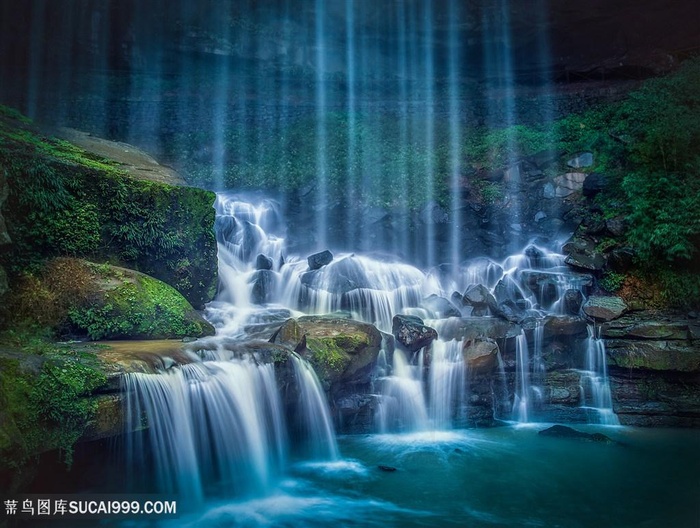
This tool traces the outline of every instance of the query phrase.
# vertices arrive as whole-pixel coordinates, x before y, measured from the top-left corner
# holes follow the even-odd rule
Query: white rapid
[[[355,319],[371,323],[384,332],[391,332],[394,314],[415,314],[438,329],[446,317],[495,316],[494,310],[506,310],[499,315],[529,322],[521,334],[513,339],[515,355],[514,382],[509,414],[504,414],[500,403],[494,406],[494,415],[501,419],[525,423],[537,419],[538,409],[545,403],[544,317],[576,314],[578,309],[567,304],[566,294],[582,297],[592,283],[591,275],[573,272],[565,264],[563,255],[532,245],[500,262],[484,257],[433,267],[426,273],[393,257],[350,253],[331,254],[324,265],[312,266],[304,256],[288,254],[285,242],[285,225],[278,205],[270,199],[247,200],[236,195],[219,194],[216,201],[220,267],[220,292],[217,300],[208,306],[207,316],[223,334],[245,338],[256,336],[267,339],[271,328],[289,317],[305,314],[349,313]],[[464,339],[450,339],[436,341],[419,356],[407,357],[400,353],[393,354],[393,361],[380,369],[376,386],[382,398],[376,421],[380,432],[450,428],[455,423],[467,423],[466,381],[469,377],[463,356]],[[589,359],[582,378],[587,407],[611,408],[597,396],[608,386],[603,361]],[[487,309],[461,303],[462,293],[476,285],[482,285],[494,299]]]
[[[612,408],[612,400],[609,381],[607,376],[606,351],[604,341],[596,333],[595,325],[588,325],[588,337],[586,341],[586,365],[581,377],[581,390],[584,398],[583,405],[589,412],[589,422],[610,425],[619,425],[619,421]]]

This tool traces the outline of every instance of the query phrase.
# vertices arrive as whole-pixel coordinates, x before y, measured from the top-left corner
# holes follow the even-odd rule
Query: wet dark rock
[[[328,250],[324,250],[324,251],[310,255],[307,258],[308,265],[310,270],[316,270],[330,263],[333,259],[333,254]]]
[[[545,319],[544,327],[545,337],[558,336],[585,336],[587,332],[588,323],[583,317],[569,316],[552,316]]]
[[[628,339],[606,339],[606,350],[608,358],[608,364],[629,371],[633,370],[677,373],[681,372],[698,374],[700,370],[700,349],[687,342],[666,340],[649,340],[643,341]]]
[[[455,306],[460,307],[464,306],[464,300],[463,295],[458,292],[454,291],[450,297],[451,302],[455,305]]]
[[[538,432],[538,435],[543,436],[557,438],[572,438],[595,442],[612,444],[614,441],[601,433],[587,433],[579,431],[567,426],[555,425],[551,427]]]
[[[399,314],[393,317],[392,326],[392,332],[397,341],[403,345],[408,351],[415,352],[428,345],[438,337],[437,331],[431,327],[425,326],[423,321],[419,317]]]
[[[600,326],[601,337],[608,338],[627,339],[640,340],[638,339],[651,340],[685,340],[689,339],[691,326],[685,321],[677,321],[673,320],[665,321],[651,321],[645,318],[625,316],[614,321],[608,322]]]
[[[535,296],[539,303],[546,306],[550,305],[558,299],[559,284],[558,275],[550,272],[530,271],[524,271],[521,275],[526,286]]]
[[[527,311],[520,306],[519,306],[517,302],[510,299],[509,298],[499,304],[496,310],[495,315],[514,323],[521,323],[527,316]]]
[[[573,289],[570,289],[565,292],[563,300],[564,305],[564,309],[567,314],[574,315],[578,315],[580,311],[582,305],[584,301],[583,295],[581,291]]]
[[[485,286],[480,284],[478,285],[470,285],[465,291],[463,297],[465,305],[471,306],[473,308],[472,313],[473,316],[484,316],[490,313],[496,313],[498,306],[495,298]]]
[[[487,337],[495,340],[515,337],[521,333],[522,329],[518,324],[512,323],[500,318],[492,317],[465,317],[461,318],[452,318],[441,322],[440,329],[440,335],[443,340],[474,340]]]
[[[584,196],[590,197],[594,196],[603,190],[607,185],[607,179],[605,175],[597,173],[593,173],[588,175],[583,184],[582,193],[583,191]]]
[[[597,215],[592,215],[592,216],[584,220],[584,230],[587,235],[599,235],[605,232],[606,228],[606,224],[605,220],[601,217]]]
[[[256,270],[271,270],[273,267],[273,259],[262,254],[258,254],[256,258]]]
[[[573,267],[590,271],[601,271],[605,265],[605,259],[603,255],[595,252],[588,252],[576,251],[571,253],[565,258],[565,263]]]
[[[274,272],[266,269],[262,269],[257,271],[252,275],[250,280],[253,284],[251,295],[251,299],[254,304],[266,304],[272,300],[275,289],[277,277]]]
[[[442,297],[433,294],[423,300],[422,304],[424,307],[435,314],[437,318],[460,317],[461,313],[450,301]]]
[[[562,151],[553,149],[547,149],[549,150],[544,150],[537,153],[528,157],[527,160],[532,163],[536,166],[540,168],[544,168],[550,165],[561,157],[563,153]]]
[[[632,248],[626,247],[613,249],[607,256],[607,266],[613,271],[623,273],[631,269],[634,263],[635,252]]]
[[[600,321],[608,321],[616,319],[625,313],[629,308],[622,298],[615,296],[590,296],[583,306],[583,310],[586,315]]]
[[[301,275],[300,280],[306,287],[316,290],[321,290],[340,295],[354,290],[360,288],[372,288],[372,283],[367,276],[363,268],[352,255],[340,260],[333,262],[331,266],[306,272]]]
[[[625,232],[626,228],[624,220],[619,217],[606,220],[605,225],[607,230],[612,236],[617,237],[621,237]]]

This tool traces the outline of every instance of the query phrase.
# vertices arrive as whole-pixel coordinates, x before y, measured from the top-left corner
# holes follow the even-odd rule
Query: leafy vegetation
[[[8,231],[14,243],[0,258],[0,264],[16,276],[37,271],[46,260],[58,256],[73,256],[112,262],[148,273],[174,286],[198,307],[212,298],[216,288],[216,244],[213,231],[214,216],[213,193],[199,189],[179,187],[131,178],[111,162],[92,155],[67,142],[42,136],[26,119],[19,119],[14,111],[4,108],[0,112],[0,162],[10,187],[10,195],[5,207]]]
[[[167,338],[205,335],[214,331],[195,314],[192,307],[176,290],[164,283],[145,275],[135,274],[131,272],[127,275],[116,267],[100,271],[99,281],[108,284],[117,283],[116,287],[106,289],[87,305],[75,305],[68,311],[68,320],[73,327],[86,332],[92,340],[123,338]]]
[[[25,355],[14,357],[0,354],[0,405],[3,421],[3,427],[0,433],[0,469],[21,468],[31,457],[48,450],[60,449],[66,464],[71,465],[73,446],[94,418],[97,408],[96,400],[85,397],[106,383],[106,376],[98,369],[98,361],[94,354],[88,351],[78,351],[66,346],[56,346],[43,341],[33,340],[31,349],[24,349]]]
[[[36,274],[27,273],[19,277],[15,286],[5,299],[6,303],[0,314],[11,331],[48,337],[88,337],[93,340],[123,338],[170,338],[205,335],[214,331],[196,313],[186,299],[170,286],[146,275],[105,264],[97,265],[78,259],[64,257],[51,260]],[[21,342],[14,346],[22,346]]]

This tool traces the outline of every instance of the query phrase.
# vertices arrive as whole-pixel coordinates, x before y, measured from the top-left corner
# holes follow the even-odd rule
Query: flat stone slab
[[[583,310],[588,316],[598,320],[609,321],[618,318],[624,314],[628,309],[627,305],[622,298],[615,296],[591,296],[583,306]]]
[[[120,164],[120,168],[136,179],[146,180],[178,186],[188,185],[186,181],[178,172],[171,168],[160,164],[150,155],[136,147],[126,143],[112,141],[93,136],[86,132],[70,128],[60,128],[51,132],[58,138],[68,141],[89,152],[101,157],[115,161]]]

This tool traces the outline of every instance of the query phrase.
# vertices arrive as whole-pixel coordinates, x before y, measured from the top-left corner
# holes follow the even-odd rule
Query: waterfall
[[[295,355],[291,355],[300,398],[296,408],[294,430],[304,432],[297,438],[290,433],[291,424],[286,423],[273,364],[262,364],[250,357],[236,360],[224,351],[214,355],[204,354],[209,359],[172,368],[161,374],[128,373],[124,379],[128,430],[138,429],[144,422],[149,426],[146,435],[129,435],[128,459],[139,472],[143,469],[145,453],[153,453],[152,464],[158,491],[177,494],[184,502],[200,503],[207,493],[206,487],[218,482],[217,489],[227,489],[232,496],[264,494],[270,490],[285,467],[290,444],[313,460],[333,460],[339,458],[335,435],[325,399],[317,378],[308,363]]]
[[[419,431],[428,429],[429,422],[422,377],[422,352],[417,365],[411,365],[400,350],[396,350],[393,355],[393,368],[392,375],[377,380],[381,388],[382,397],[376,417],[378,429],[381,433],[396,432]]]
[[[531,398],[530,391],[531,389],[529,367],[529,353],[527,341],[525,333],[521,332],[516,339],[516,373],[515,390],[513,408],[513,419],[519,422],[528,423],[531,413]]]
[[[583,397],[583,407],[589,411],[589,422],[607,425],[619,425],[619,421],[613,410],[610,386],[607,374],[607,368],[606,351],[604,341],[596,333],[594,325],[588,325],[588,337],[585,343],[586,349],[585,369],[581,375],[581,389]]]
[[[438,340],[433,343],[432,352],[429,383],[430,389],[430,401],[429,408],[431,420],[434,428],[441,429],[451,429],[454,418],[460,418],[466,390],[466,368],[462,352],[464,345],[463,340],[454,340],[448,341]]]

